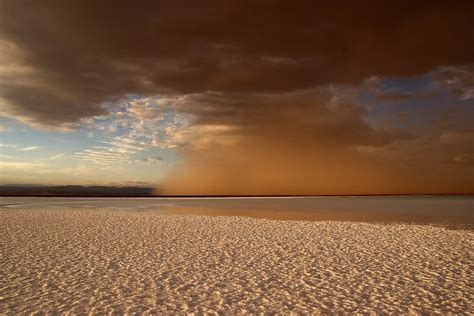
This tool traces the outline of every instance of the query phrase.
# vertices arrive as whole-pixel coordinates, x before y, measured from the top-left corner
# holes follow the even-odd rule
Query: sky
[[[451,1],[347,1],[123,1],[0,0],[0,184],[11,184],[154,186],[162,194],[339,194],[474,193],[474,1]]]

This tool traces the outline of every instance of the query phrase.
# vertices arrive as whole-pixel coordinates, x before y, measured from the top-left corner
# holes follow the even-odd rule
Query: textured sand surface
[[[388,225],[350,222],[320,222],[282,221],[235,217],[178,216],[108,209],[80,210],[0,209],[1,256],[0,261],[0,313],[30,313],[35,311],[85,313],[201,312],[242,313],[303,311],[320,312],[434,312],[473,313],[473,231],[450,230],[440,227],[399,224]]]

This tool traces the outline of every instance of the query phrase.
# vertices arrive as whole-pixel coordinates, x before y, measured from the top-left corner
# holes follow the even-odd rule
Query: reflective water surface
[[[297,220],[344,220],[398,222],[419,222],[474,226],[474,196],[330,196],[318,197],[258,197],[170,198],[85,198],[53,197],[0,197],[0,207],[15,208],[46,208],[50,209],[79,208],[119,208],[132,211],[151,211],[166,214],[190,214],[220,216],[249,216],[263,218]]]

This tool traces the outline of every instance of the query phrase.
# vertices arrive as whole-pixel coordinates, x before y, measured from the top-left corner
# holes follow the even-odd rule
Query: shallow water
[[[0,207],[15,208],[40,208],[44,209],[65,208],[120,208],[137,211],[151,211],[166,214],[191,214],[221,216],[248,216],[252,217],[294,220],[348,220],[376,222],[412,222],[474,227],[474,196],[330,196],[319,197],[230,197],[182,198],[80,198],[58,197],[0,197]]]

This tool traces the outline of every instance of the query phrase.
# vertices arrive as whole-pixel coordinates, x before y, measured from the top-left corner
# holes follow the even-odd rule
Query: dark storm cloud
[[[232,133],[255,142],[267,141],[272,138],[280,144],[289,143],[303,145],[319,144],[327,146],[366,145],[385,145],[398,138],[406,138],[408,134],[392,131],[373,130],[363,119],[366,114],[366,109],[346,100],[333,100],[333,93],[326,89],[308,89],[291,92],[273,93],[256,93],[236,94],[211,92],[187,96],[184,100],[176,104],[178,111],[188,114],[192,114],[195,119],[192,123],[196,126],[224,126],[228,127],[227,135]]]
[[[173,194],[299,194],[382,192],[401,188],[400,182],[390,182],[388,186],[381,185],[382,175],[388,176],[394,172],[391,167],[382,170],[382,162],[357,151],[357,146],[364,146],[372,148],[382,147],[398,140],[411,139],[409,133],[392,130],[374,130],[362,119],[366,114],[365,108],[344,100],[336,100],[330,89],[309,89],[292,92],[231,94],[212,92],[190,95],[175,104],[177,110],[195,117],[190,127],[190,138],[181,152],[185,158],[185,164],[169,176],[162,188],[163,192]]]
[[[433,80],[465,100],[472,100],[472,64],[474,60],[474,1],[264,1],[228,1],[16,0],[0,0],[0,109],[2,114],[47,127],[72,128],[81,118],[106,114],[112,103],[103,108],[104,102],[117,100],[129,95],[148,97],[160,96],[171,101],[172,110],[191,119],[187,126],[166,126],[166,135],[184,157],[184,164],[171,175],[165,186],[170,193],[233,194],[274,194],[452,192],[473,192],[472,152],[466,148],[472,144],[470,129],[459,130],[460,119],[469,120],[465,107],[447,113],[444,119],[445,130],[438,130],[427,136],[368,124],[366,107],[343,95],[343,87],[359,90],[377,88],[377,78],[402,77],[433,73]],[[370,90],[376,102],[395,101],[399,103],[423,97],[396,87],[392,90]],[[437,98],[436,92],[425,99]]]
[[[82,117],[104,113],[100,103],[129,94],[192,93],[215,91],[236,93],[290,91],[322,85],[345,83],[356,83],[369,76],[408,76],[428,71],[437,66],[473,62],[474,48],[472,41],[474,4],[470,1],[360,1],[356,4],[352,1],[201,1],[53,1],[3,0],[0,4],[0,38],[19,49],[23,54],[13,61],[18,67],[28,65],[32,70],[28,75],[9,72],[1,74],[1,83],[28,76],[28,80],[15,80],[10,84],[2,86],[1,95],[7,113],[25,118],[32,122],[51,126],[74,122]]]

